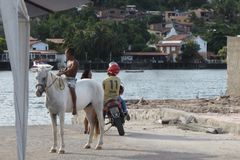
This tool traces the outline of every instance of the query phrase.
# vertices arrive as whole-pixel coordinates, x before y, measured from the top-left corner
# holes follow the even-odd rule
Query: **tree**
[[[0,54],[4,53],[3,52],[7,47],[6,42],[4,38],[0,37]]]
[[[161,23],[163,22],[163,16],[161,15],[151,15],[153,16],[149,16],[148,20],[148,24]]]
[[[226,22],[231,23],[235,23],[238,18],[239,20],[239,0],[213,0],[212,5],[213,10],[214,8],[215,15],[215,19],[218,21]]]
[[[152,33],[151,35],[150,33],[150,39],[148,43],[151,44],[156,44],[160,41],[160,37],[157,35]]]
[[[223,48],[218,51],[218,55],[219,55],[221,59],[225,60],[227,56],[227,46],[224,46]]]
[[[227,42],[227,36],[234,36],[235,34],[233,29],[232,26],[229,25],[224,23],[220,23],[216,24],[213,24],[206,33],[205,39],[206,37],[208,44],[208,50],[214,52],[216,55],[220,49],[224,46],[226,46]]]
[[[182,47],[182,61],[185,62],[189,62],[193,61],[200,48],[198,44],[195,42],[191,40],[187,41]]]

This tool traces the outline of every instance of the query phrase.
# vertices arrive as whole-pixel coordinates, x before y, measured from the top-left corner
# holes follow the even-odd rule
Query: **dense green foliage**
[[[119,8],[127,5],[131,5],[133,4],[137,6],[137,8],[145,10],[176,10],[174,9],[184,10],[201,7],[203,5],[207,4],[207,0],[94,0],[96,6],[115,7]]]
[[[63,14],[59,13],[48,16],[50,17],[45,17],[40,21],[37,19],[32,20],[32,28],[31,34],[32,36],[43,40],[49,37],[56,38],[62,37],[65,41],[65,45],[74,47],[77,50],[79,59],[90,60],[108,60],[110,57],[110,53],[112,57],[113,56],[127,50],[129,45],[131,45],[133,51],[141,51],[146,47],[146,43],[150,40],[150,35],[147,31],[147,23],[144,21],[133,20],[120,23],[115,22],[111,21],[99,21],[96,17],[93,7],[85,7],[79,12],[75,10],[68,11]]]
[[[147,24],[163,22],[163,18],[160,16],[152,16],[139,20],[130,20],[122,22],[105,21],[105,22],[99,20],[96,16],[96,9],[107,7],[123,8],[127,5],[136,5],[138,10],[155,10],[159,11],[174,10],[186,11],[190,9],[200,8],[201,6],[213,11],[213,15],[209,22],[199,18],[198,18],[193,13],[191,20],[193,23],[193,34],[202,36],[208,43],[208,50],[214,52],[216,55],[226,44],[227,36],[234,36],[240,34],[240,0],[214,0],[209,4],[207,0],[94,0],[94,6],[84,7],[80,12],[75,9],[34,19],[31,22],[31,35],[36,38],[43,40],[50,37],[53,38],[64,38],[66,46],[72,46],[76,48],[78,52],[78,58],[86,60],[107,60],[111,57],[121,53],[130,48],[133,51],[151,51],[154,49],[149,49],[146,44],[152,44],[160,40],[147,32]],[[62,51],[64,47],[58,47],[56,48]]]
[[[6,49],[6,43],[4,38],[0,37],[0,54],[3,53],[4,49]]]
[[[191,62],[196,55],[196,54],[200,48],[198,44],[197,44],[193,41],[189,40],[191,41],[187,41],[185,45],[183,45],[182,50],[182,61],[185,62]]]
[[[202,19],[196,18],[195,14],[192,16],[192,20],[194,24],[193,34],[197,34],[202,36],[207,40],[208,44],[208,50],[214,52],[216,55],[218,52],[222,47],[227,45],[227,36],[235,36],[240,34],[240,15],[239,17],[240,9],[240,0],[213,0],[211,4],[205,5],[206,8],[211,9],[213,10],[213,14],[212,18],[210,22],[207,22]]]

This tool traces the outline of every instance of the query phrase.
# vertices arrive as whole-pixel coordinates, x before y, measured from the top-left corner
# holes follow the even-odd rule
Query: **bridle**
[[[47,86],[47,83],[48,75],[47,75],[44,81],[44,83],[40,83],[36,84],[35,88],[36,87],[37,89],[39,86],[43,89],[42,92],[42,93],[47,91],[56,81],[58,78],[55,78],[50,85]],[[50,73],[51,75],[52,78],[52,73]]]

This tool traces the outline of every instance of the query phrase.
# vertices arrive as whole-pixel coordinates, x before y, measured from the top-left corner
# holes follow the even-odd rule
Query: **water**
[[[225,94],[226,90],[226,80],[227,74],[226,70],[147,70],[142,73],[129,73],[122,71],[119,75],[125,86],[125,90],[123,98],[128,99],[138,99],[142,97],[145,99],[190,99],[198,97],[201,98],[211,98],[219,96]],[[1,71],[0,74],[0,120],[0,126],[7,126],[14,125],[15,121],[15,113],[13,103],[13,82],[12,73],[9,71]],[[47,110],[44,104],[44,97],[36,97],[34,93],[35,93],[35,73],[29,72],[29,119],[28,123],[31,125],[50,124],[50,118]],[[107,73],[101,73],[93,72],[93,78],[101,84]],[[66,115],[66,123],[69,124],[71,123],[71,112]],[[76,76],[80,79],[81,72]]]

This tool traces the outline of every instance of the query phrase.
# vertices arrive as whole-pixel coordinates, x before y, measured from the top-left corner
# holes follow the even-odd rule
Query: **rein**
[[[63,80],[64,79],[59,78],[55,78],[50,85],[45,87],[45,91],[46,91],[58,80],[59,85],[58,83],[58,85],[60,90],[64,90],[65,86]],[[50,73],[51,75],[52,78],[52,73]]]
[[[58,78],[55,78],[50,85],[45,87],[45,91],[46,91],[55,83]],[[52,78],[52,73],[50,73],[51,75]],[[46,82],[47,84],[47,79]]]

